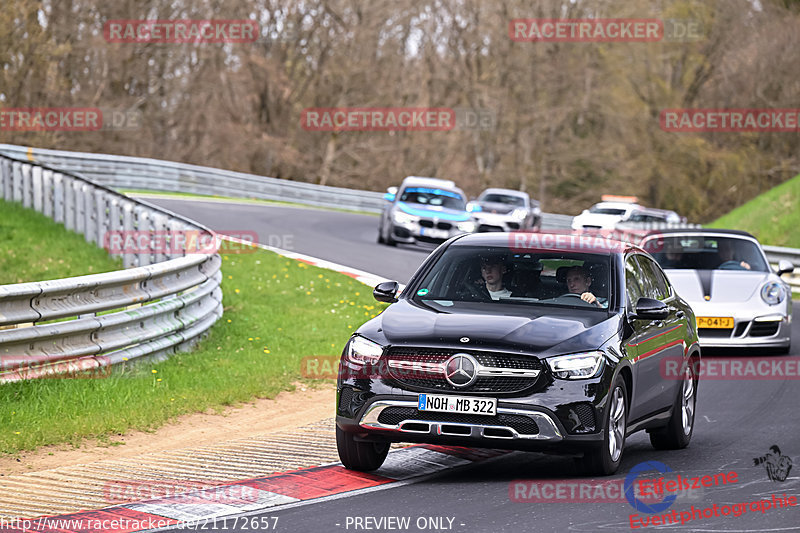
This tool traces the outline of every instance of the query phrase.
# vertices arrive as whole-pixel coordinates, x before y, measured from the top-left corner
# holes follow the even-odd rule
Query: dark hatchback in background
[[[655,448],[683,448],[690,442],[693,427],[697,380],[689,363],[701,357],[692,309],[675,292],[661,269],[649,255],[635,246],[597,239],[531,233],[528,242],[518,234],[485,233],[456,237],[443,244],[427,258],[399,296],[397,282],[380,283],[374,290],[377,300],[394,302],[382,314],[361,326],[345,346],[339,368],[336,427],[338,452],[345,468],[374,471],[383,463],[391,442],[401,441],[577,454],[584,471],[595,474],[612,474],[620,464],[626,435],[646,429]],[[507,296],[494,299],[481,289],[482,264],[500,262]],[[593,305],[568,292],[565,278],[577,265],[591,276],[589,291],[598,299]]]

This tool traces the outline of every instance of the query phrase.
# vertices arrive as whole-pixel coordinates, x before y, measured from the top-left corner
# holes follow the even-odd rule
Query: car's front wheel
[[[627,418],[627,405],[626,401],[627,395],[625,381],[618,375],[610,389],[608,406],[606,410],[606,419],[603,443],[599,448],[593,448],[585,452],[580,462],[583,471],[589,475],[610,475],[616,472],[621,462],[626,438]]]
[[[341,430],[337,425],[336,430],[336,437],[338,453],[340,459],[344,467],[351,470],[364,471],[372,471],[377,469],[382,465],[388,454],[390,443],[363,442],[355,440],[354,435]]]
[[[681,449],[687,447],[691,439],[694,425],[696,400],[696,387],[692,365],[688,364],[684,371],[683,380],[674,404],[672,414],[667,425],[663,428],[649,432],[651,444],[657,449]]]

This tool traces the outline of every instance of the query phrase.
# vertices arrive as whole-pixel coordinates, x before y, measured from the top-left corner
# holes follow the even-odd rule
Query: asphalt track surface
[[[693,438],[689,448],[677,451],[653,450],[645,432],[629,436],[619,473],[607,479],[623,480],[638,463],[658,460],[686,478],[736,471],[736,483],[680,492],[672,506],[655,514],[635,510],[628,502],[513,501],[518,481],[560,480],[574,482],[585,479],[575,467],[573,458],[521,452],[515,452],[466,467],[453,469],[409,484],[386,485],[377,490],[346,494],[249,515],[277,520],[275,531],[300,532],[364,531],[555,532],[609,532],[657,529],[653,526],[631,529],[631,514],[642,520],[676,511],[680,513],[715,506],[722,507],[781,496],[798,496],[798,506],[760,510],[750,508],[740,516],[696,517],[687,523],[668,526],[671,531],[800,531],[800,380],[710,380],[700,381]],[[309,254],[405,282],[429,251],[388,247],[375,243],[377,219],[371,216],[280,206],[228,205],[158,199],[157,204],[200,221],[217,230],[248,229],[262,235],[293,235],[293,251]],[[794,465],[785,481],[770,481],[764,465],[754,465],[754,458],[764,456],[774,444]],[[758,351],[703,353],[709,359],[732,356],[747,360],[764,355]],[[792,355],[800,355],[800,328],[795,320],[792,332]],[[409,518],[408,525],[395,521],[389,517]],[[210,530],[207,524],[182,530]],[[800,316],[800,305],[794,304],[794,317]],[[653,470],[641,477],[658,478]],[[215,529],[225,531],[220,521]],[[258,531],[237,527],[238,531]]]

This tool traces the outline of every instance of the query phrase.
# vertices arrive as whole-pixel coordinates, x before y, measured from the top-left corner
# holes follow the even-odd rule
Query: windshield
[[[484,196],[480,199],[481,202],[492,203],[499,203],[511,206],[520,207],[524,207],[524,200],[522,197],[516,196],[497,194],[492,193]]]
[[[416,302],[423,303],[438,310],[447,311],[468,303],[481,302],[481,312],[485,312],[484,305],[495,306],[510,304],[541,313],[541,306],[565,306],[601,310],[609,307],[609,255],[583,254],[567,251],[550,251],[518,253],[507,248],[494,248],[463,246],[450,246],[422,280],[412,298]]]
[[[665,269],[728,270],[734,270],[760,272],[768,272],[769,268],[757,244],[749,240],[732,237],[697,235],[687,236],[664,236],[652,239],[645,243],[645,248],[650,251],[658,263]]]
[[[590,207],[589,212],[595,214],[618,215],[624,215],[627,210],[619,208],[601,207],[595,206]]]
[[[441,207],[457,210],[466,211],[466,203],[463,197],[459,194],[455,192],[445,190],[415,187],[405,189],[402,194],[400,201],[404,202],[420,204],[428,206]]]

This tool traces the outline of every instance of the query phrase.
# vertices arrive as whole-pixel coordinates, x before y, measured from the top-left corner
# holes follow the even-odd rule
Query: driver
[[[575,294],[579,295],[582,300],[590,304],[594,304],[601,308],[607,302],[605,298],[597,298],[589,289],[592,282],[592,278],[582,266],[573,266],[568,269],[566,273],[566,282],[569,292]]]
[[[718,268],[722,268],[725,263],[737,266],[741,269],[750,270],[751,268],[750,264],[743,260],[737,259],[736,249],[736,245],[731,239],[720,239],[718,243],[718,253],[722,262]]]

